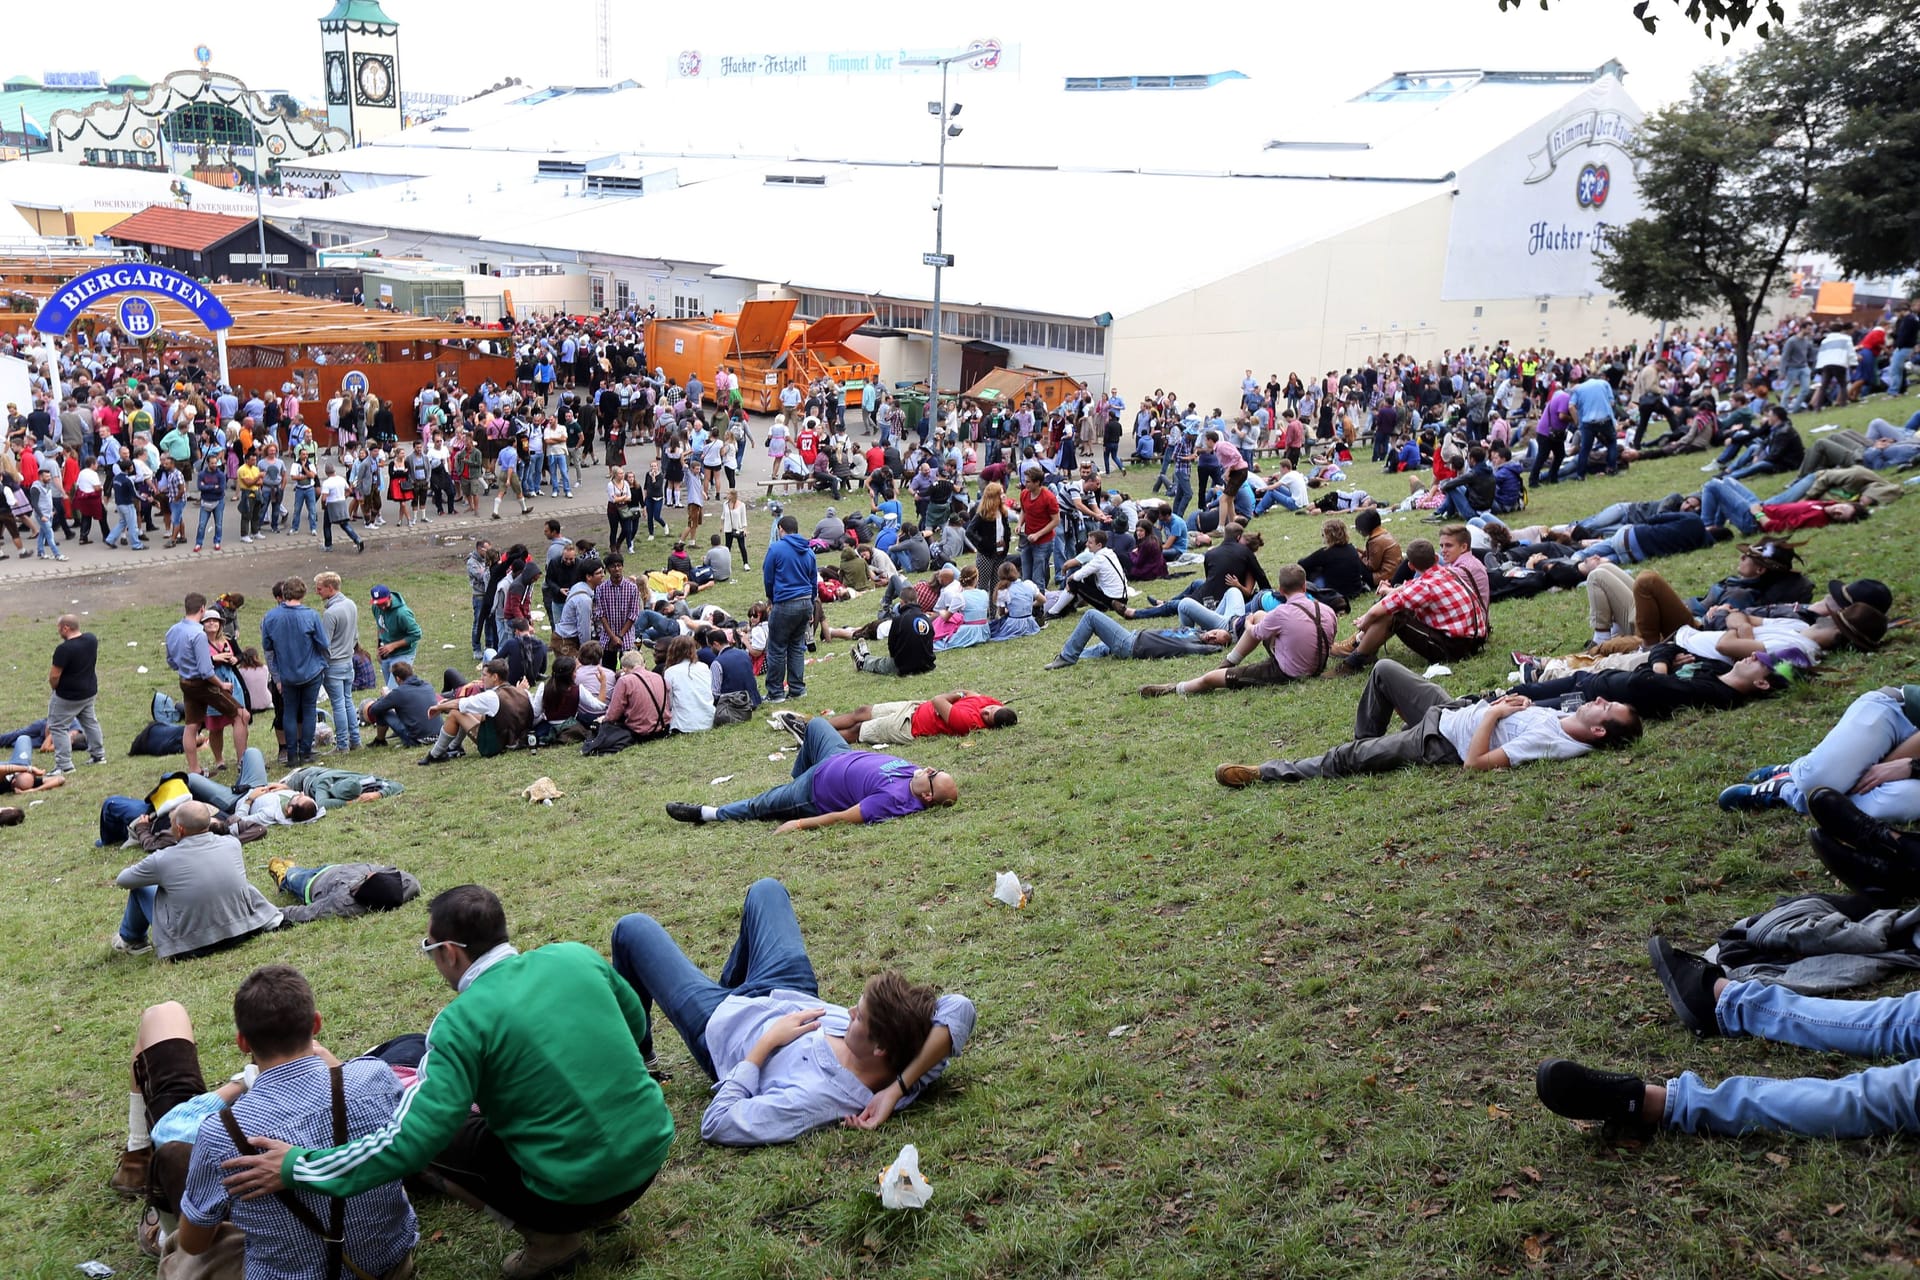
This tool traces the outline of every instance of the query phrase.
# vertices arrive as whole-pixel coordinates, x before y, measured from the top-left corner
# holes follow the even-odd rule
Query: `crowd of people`
[[[189,593],[163,644],[180,696],[157,698],[142,739],[185,756],[147,795],[102,803],[101,842],[139,844],[112,950],[185,961],[313,920],[399,909],[425,893],[411,872],[383,863],[269,864],[279,906],[248,882],[242,845],[403,790],[355,754],[387,742],[423,749],[422,767],[562,742],[591,757],[765,718],[795,744],[790,780],[749,797],[665,804],[672,821],[776,823],[778,832],[887,821],[959,804],[963,778],[880,750],[1021,724],[1004,698],[966,688],[805,715],[811,650],[844,638],[858,675],[922,680],[951,650],[1030,639],[1056,673],[1095,657],[1167,661],[1185,669],[1139,693],[1171,698],[1361,676],[1352,736],[1314,755],[1216,767],[1218,784],[1299,783],[1422,765],[1491,771],[1622,747],[1679,711],[1731,711],[1789,689],[1835,651],[1877,649],[1900,602],[1880,580],[1814,580],[1818,528],[1863,519],[1907,489],[1894,473],[1920,460],[1920,417],[1807,438],[1791,412],[1860,395],[1903,390],[1917,323],[1912,311],[1845,365],[1795,326],[1762,339],[1739,387],[1725,335],[1699,332],[1575,358],[1502,346],[1303,379],[1246,376],[1231,414],[1158,390],[1134,406],[1113,389],[1052,404],[954,405],[914,429],[877,387],[854,405],[832,384],[795,392],[757,446],[725,376],[680,389],[649,374],[631,328],[540,321],[515,334],[520,387],[422,391],[416,442],[396,442],[392,406],[336,401],[327,454],[286,405],[184,376],[184,389],[98,359],[65,371],[76,402],[11,421],[0,473],[36,544],[64,519],[99,520],[70,466],[109,477],[118,519],[105,538],[137,546],[155,514],[180,538],[185,475],[203,476],[194,546],[220,549],[228,480],[236,483],[243,540],[318,513],[325,529],[446,512],[577,488],[584,463],[608,468],[606,541],[546,521],[544,546],[478,540],[467,557],[473,666],[423,672],[427,628],[389,583],[350,592],[336,572],[280,579],[259,619],[243,623],[244,598]],[[749,887],[732,956],[709,978],[650,915],[623,917],[604,955],[574,942],[516,951],[500,896],[471,883],[431,894],[421,949],[455,994],[430,1027],[343,1062],[319,1042],[320,1001],[297,969],[269,963],[239,984],[232,1015],[248,1071],[209,1090],[184,1007],[150,1007],[135,1030],[126,1146],[111,1185],[149,1205],[142,1234],[153,1251],[204,1257],[244,1248],[247,1274],[408,1276],[417,1233],[411,1198],[438,1193],[493,1212],[523,1238],[504,1273],[524,1280],[572,1266],[654,1181],[674,1137],[654,1035],[657,1007],[714,1088],[700,1125],[704,1141],[754,1147],[838,1123],[871,1129],[920,1096],[971,1039],[973,1003],[885,970],[847,1007],[823,1001],[785,887],[768,879]],[[1876,904],[1920,893],[1920,780],[1920,686],[1865,692],[1821,743],[1728,783],[1724,808],[1809,813],[1826,865]],[[1858,1134],[1918,1130],[1908,1066],[1835,1081],[1650,1082],[1554,1059],[1538,1070],[1540,1100],[1558,1113],[1630,1128]],[[1870,1054],[1913,1055],[1920,1004],[1814,1000],[1654,940],[1653,966],[1684,1026]],[[46,718],[9,736],[13,792],[49,789],[108,754],[96,714],[98,640],[71,614],[58,620]],[[1456,695],[1398,660],[1452,663],[1486,650],[1500,602],[1553,589],[1586,589],[1592,642],[1572,655],[1515,652],[1511,687]],[[1557,526],[1524,523],[1532,489],[1684,451],[1715,452],[1698,492],[1648,495]],[[748,447],[834,503],[809,531],[776,503],[754,602],[739,619],[701,594],[753,572],[738,478]],[[1734,560],[1725,578],[1676,586],[1644,561],[1726,543]],[[1319,548],[1277,565],[1257,524],[1274,510],[1316,517]],[[675,544],[656,569],[635,570],[641,517]],[[1396,539],[1381,511],[1427,512],[1434,537]],[[638,434],[654,445],[642,480],[626,467]],[[723,492],[721,529],[702,535],[703,506]]]

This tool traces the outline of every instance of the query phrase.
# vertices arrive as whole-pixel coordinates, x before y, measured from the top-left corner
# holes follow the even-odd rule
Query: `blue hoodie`
[[[799,533],[787,533],[774,542],[763,558],[763,580],[769,601],[774,604],[794,600],[812,600],[815,594],[815,558],[810,542]]]

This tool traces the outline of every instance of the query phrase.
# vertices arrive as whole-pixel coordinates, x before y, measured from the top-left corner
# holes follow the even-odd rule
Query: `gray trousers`
[[[1468,701],[1454,698],[1441,686],[1420,677],[1390,658],[1374,664],[1357,706],[1353,740],[1335,747],[1317,757],[1297,761],[1271,760],[1259,766],[1262,781],[1295,781],[1391,771],[1416,764],[1459,766],[1460,756],[1439,729],[1440,712]],[[1396,715],[1408,726],[1396,732],[1386,732]]]
[[[48,713],[48,733],[53,737],[56,768],[63,770],[72,768],[71,728],[77,722],[83,733],[89,758],[95,764],[105,760],[103,733],[95,711],[95,698],[71,701],[56,695],[50,695]]]

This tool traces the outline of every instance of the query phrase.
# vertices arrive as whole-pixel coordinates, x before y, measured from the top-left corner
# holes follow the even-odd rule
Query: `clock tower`
[[[403,125],[398,47],[398,24],[385,13],[378,0],[338,0],[320,21],[323,53],[323,85],[329,125],[343,129],[357,146],[398,131]]]

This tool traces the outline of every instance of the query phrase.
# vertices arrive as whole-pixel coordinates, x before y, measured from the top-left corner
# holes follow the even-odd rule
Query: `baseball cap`
[[[385,585],[377,585],[370,590],[370,598],[376,602],[383,602],[391,599],[392,591]]]

